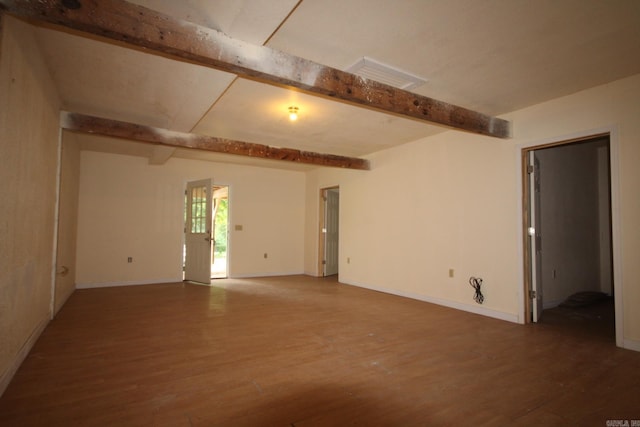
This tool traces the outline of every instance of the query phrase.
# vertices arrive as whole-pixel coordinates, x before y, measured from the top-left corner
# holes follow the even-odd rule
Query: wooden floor
[[[608,419],[640,420],[640,353],[615,348],[612,335],[566,332],[560,324],[519,325],[336,283],[330,280],[298,276],[249,280],[222,280],[209,287],[187,284],[153,285],[76,291],[54,321],[49,325],[0,400],[0,426],[343,426],[347,425],[432,426],[551,426],[605,426]]]

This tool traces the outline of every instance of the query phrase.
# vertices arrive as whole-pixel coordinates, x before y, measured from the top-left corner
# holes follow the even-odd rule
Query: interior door
[[[542,274],[542,238],[540,232],[541,228],[540,223],[541,215],[540,192],[540,165],[539,160],[535,155],[535,151],[529,151],[529,176],[530,218],[529,230],[531,261],[531,292],[530,296],[532,303],[532,321],[537,322],[541,320],[543,307]]]
[[[339,240],[339,189],[330,189],[326,191],[325,200],[325,235],[324,256],[324,276],[328,276],[338,274],[338,270],[339,256],[338,252]]]
[[[212,179],[198,180],[187,184],[185,240],[185,280],[209,284],[211,280],[212,248]]]

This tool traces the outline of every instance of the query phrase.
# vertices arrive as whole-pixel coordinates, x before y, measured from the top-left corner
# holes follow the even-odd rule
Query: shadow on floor
[[[583,307],[564,307],[560,306],[543,311],[541,324],[573,334],[588,335],[615,342],[615,310],[613,298],[608,298]]]

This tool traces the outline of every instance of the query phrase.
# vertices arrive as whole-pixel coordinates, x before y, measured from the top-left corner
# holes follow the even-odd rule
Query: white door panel
[[[186,255],[185,260],[185,280],[209,284],[211,280],[212,246],[212,179],[207,179],[187,183],[187,212],[185,236]]]

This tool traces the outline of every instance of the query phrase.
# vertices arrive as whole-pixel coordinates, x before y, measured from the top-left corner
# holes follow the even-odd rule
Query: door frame
[[[338,189],[339,191],[339,185],[333,185],[335,186],[324,187],[319,190],[319,214],[318,241],[318,255],[317,259],[318,277],[324,277],[324,256],[326,239],[325,233],[322,232],[325,227],[326,194],[329,190]]]
[[[525,291],[526,299],[529,305],[530,311],[526,318],[535,324],[540,320],[543,307],[543,291],[540,279],[541,275],[540,238],[541,240],[540,213],[540,171],[538,159],[536,158],[535,153],[538,149],[531,149],[522,154],[526,157],[526,162],[527,174],[525,188],[528,203],[525,209],[527,228],[527,237],[529,241],[527,247],[529,252],[525,259],[529,264],[527,274],[525,276],[529,285]],[[536,294],[533,297],[528,294],[532,291]],[[530,193],[533,188],[533,194]],[[533,228],[533,235],[531,232]]]
[[[225,269],[226,275],[224,278],[229,278],[230,276],[229,270],[230,260],[231,233],[229,227],[231,223],[232,208],[231,203],[231,185],[229,184],[214,182],[212,180],[212,195],[215,187],[226,187],[227,189],[227,245],[225,265]],[[215,240],[215,215],[212,215],[212,233]],[[215,243],[212,252],[213,254],[215,251]]]
[[[518,170],[520,183],[520,198],[519,207],[520,215],[519,234],[521,257],[523,261],[521,273],[520,302],[520,323],[530,323],[532,306],[529,296],[530,284],[531,252],[528,237],[529,210],[529,192],[527,168],[529,152],[545,148],[564,145],[601,136],[609,136],[611,217],[611,239],[613,280],[615,315],[615,326],[616,346],[625,348],[624,335],[623,296],[622,275],[620,219],[619,146],[618,129],[614,125],[582,132],[519,144],[517,152],[519,166]]]

